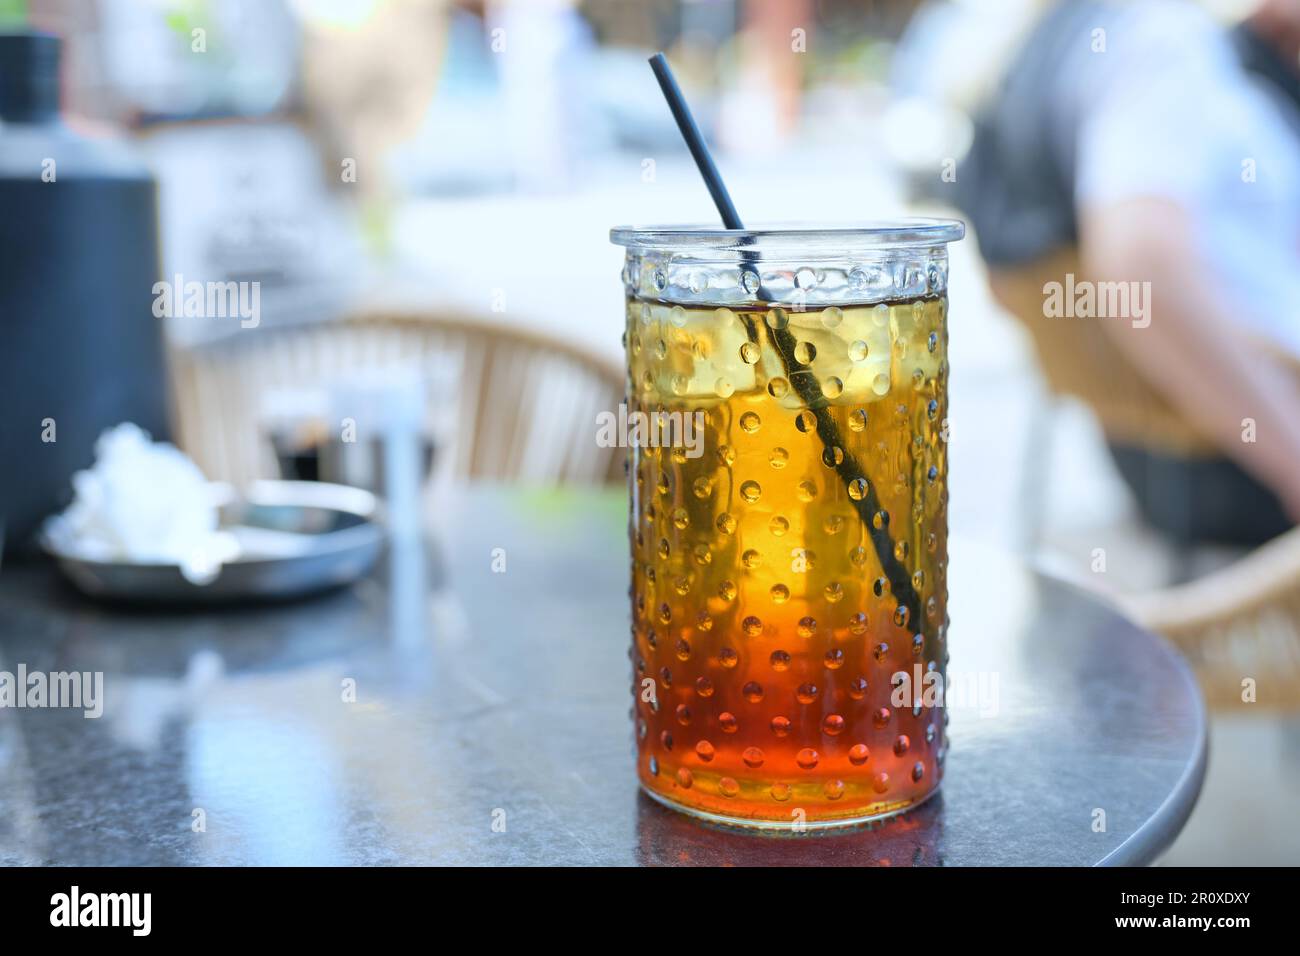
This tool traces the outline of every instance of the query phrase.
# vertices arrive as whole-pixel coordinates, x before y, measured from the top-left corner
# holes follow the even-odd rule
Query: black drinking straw
[[[846,487],[859,478],[866,479],[867,489],[860,498],[850,497],[863,525],[867,530],[893,595],[908,617],[901,625],[920,635],[922,626],[920,601],[907,570],[897,556],[887,517],[880,507],[875,485],[858,462],[844,447],[836,423],[828,410],[820,384],[808,368],[801,368],[794,354],[796,342],[789,330],[768,327],[766,332],[780,360],[787,379],[816,419],[816,431],[827,453],[839,448],[842,459],[833,466]],[[727,229],[744,230],[743,224],[707,146],[663,53],[659,52],[649,58],[649,62],[679,129]],[[759,329],[750,317],[740,314],[750,341],[759,344]],[[741,252],[741,257],[759,279],[758,253]],[[770,297],[760,283],[755,294],[759,300],[770,303]]]
[[[706,145],[663,52],[658,52],[650,58],[649,62],[675,121],[702,176],[726,228],[740,230],[744,227],[727,189]]]

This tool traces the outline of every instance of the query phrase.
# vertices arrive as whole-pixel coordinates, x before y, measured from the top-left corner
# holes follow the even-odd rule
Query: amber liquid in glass
[[[633,686],[640,783],[652,796],[689,811],[747,824],[798,828],[858,821],[906,809],[932,793],[942,774],[945,712],[922,692],[943,674],[946,657],[946,297],[929,296],[880,304],[823,308],[704,307],[628,298],[626,333],[630,422],[644,415],[660,447],[643,432],[629,449]],[[671,419],[698,413],[704,429],[693,445]],[[895,693],[899,672],[909,676],[901,700]]]

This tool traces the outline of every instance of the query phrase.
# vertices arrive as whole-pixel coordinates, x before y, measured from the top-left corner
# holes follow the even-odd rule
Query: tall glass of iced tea
[[[633,688],[639,779],[647,794],[684,812],[737,825],[790,828],[853,824],[904,810],[932,795],[942,776],[945,744],[942,684],[946,658],[947,243],[964,235],[958,221],[911,220],[859,228],[809,228],[731,231],[686,227],[615,228],[611,240],[626,248],[627,443],[629,448]]]

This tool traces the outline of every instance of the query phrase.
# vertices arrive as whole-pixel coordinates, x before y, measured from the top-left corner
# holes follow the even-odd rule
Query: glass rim
[[[615,226],[609,233],[611,243],[631,249],[653,249],[670,247],[707,248],[723,250],[779,245],[791,245],[823,247],[836,246],[851,248],[897,246],[923,246],[957,241],[965,235],[965,223],[956,219],[921,217],[906,217],[851,223],[763,223],[755,228],[732,230],[708,224],[632,225]]]

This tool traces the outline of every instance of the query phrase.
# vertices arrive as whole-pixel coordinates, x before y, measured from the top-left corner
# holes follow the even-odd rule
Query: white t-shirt
[[[1058,86],[1077,100],[1064,108],[1081,118],[1076,149],[1075,207],[1134,198],[1167,197],[1188,209],[1198,231],[1195,240],[1239,319],[1300,359],[1300,118],[1294,106],[1243,69],[1224,29],[1190,4],[1165,0],[1119,7],[1104,28],[1104,50],[1097,50],[1097,35],[1080,38],[1079,69],[1083,80]]]

